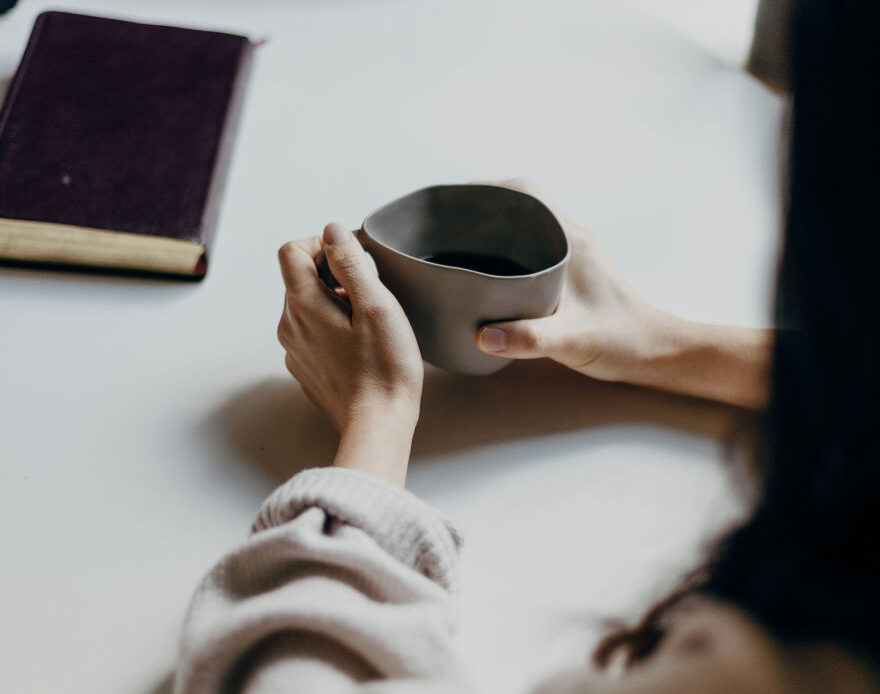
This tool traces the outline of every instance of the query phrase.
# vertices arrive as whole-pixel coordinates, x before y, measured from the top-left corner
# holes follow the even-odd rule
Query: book
[[[205,276],[254,46],[245,36],[50,11],[37,17],[26,49],[0,109],[0,259],[16,263],[62,265],[200,279]]]

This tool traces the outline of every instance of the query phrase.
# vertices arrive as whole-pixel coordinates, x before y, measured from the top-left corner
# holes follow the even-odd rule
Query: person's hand
[[[485,352],[520,359],[547,357],[581,373],[602,380],[627,380],[634,366],[645,359],[653,348],[657,331],[671,317],[643,300],[618,272],[586,231],[554,210],[563,225],[571,247],[571,255],[565,284],[559,306],[554,314],[545,318],[499,323],[483,326],[477,333],[477,346]],[[499,184],[541,197],[531,184],[520,179],[513,179]]]
[[[587,376],[602,380],[627,382],[715,400],[749,408],[762,408],[767,401],[773,338],[773,331],[741,327],[705,324],[682,320],[647,303],[620,275],[586,231],[554,210],[563,225],[571,246],[571,256],[560,304],[554,314],[545,318],[497,323],[481,327],[476,336],[477,346],[488,353],[521,359],[548,357]],[[516,178],[501,184],[540,197],[531,185]]]
[[[333,464],[367,470],[396,483],[403,483],[412,435],[418,417],[424,369],[413,331],[398,302],[382,283],[355,237],[338,224],[329,224],[322,237],[284,244],[278,254],[286,289],[284,309],[278,328],[278,338],[286,351],[285,364],[311,400],[326,414],[341,436],[339,452]],[[322,248],[340,289],[332,291],[318,276],[315,260]]]

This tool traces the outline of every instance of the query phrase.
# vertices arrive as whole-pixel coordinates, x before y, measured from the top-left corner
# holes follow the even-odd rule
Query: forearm
[[[773,332],[769,330],[697,323],[686,321],[666,315],[654,327],[649,347],[624,380],[631,383],[714,400],[752,409],[758,409],[767,404],[772,353]]]

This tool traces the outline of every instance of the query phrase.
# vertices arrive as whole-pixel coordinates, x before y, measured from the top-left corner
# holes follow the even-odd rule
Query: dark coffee
[[[442,265],[467,269],[493,275],[510,276],[532,274],[534,271],[514,261],[504,257],[477,253],[450,251],[424,256],[420,259]]]

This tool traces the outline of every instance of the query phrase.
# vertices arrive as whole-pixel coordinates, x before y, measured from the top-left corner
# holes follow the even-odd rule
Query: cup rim
[[[454,270],[488,278],[504,280],[515,280],[538,277],[550,273],[567,264],[571,255],[571,244],[562,222],[548,205],[535,196],[529,193],[505,186],[481,183],[473,184],[437,184],[423,187],[400,196],[374,209],[364,218],[359,231],[366,234],[370,240],[389,251],[430,267],[441,268],[447,270]],[[530,198],[535,201],[549,213],[557,225],[565,244],[565,252],[562,258],[551,266],[527,274],[507,275],[499,275],[461,267],[441,264],[415,257],[392,247],[368,232],[367,225],[368,220],[376,214],[390,205],[404,198],[420,193],[441,188],[466,188],[479,187],[501,189]]]

